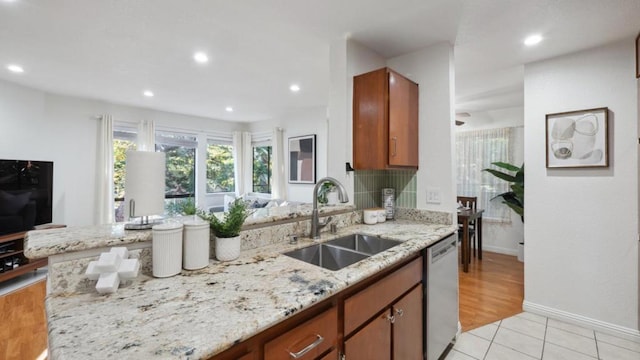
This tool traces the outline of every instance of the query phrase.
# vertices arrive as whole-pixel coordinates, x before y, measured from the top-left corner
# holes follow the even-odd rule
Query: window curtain
[[[272,171],[272,198],[286,200],[287,196],[285,184],[284,153],[283,132],[285,131],[281,128],[277,127],[273,129],[272,144],[272,152],[273,156]]]
[[[155,124],[153,120],[143,120],[138,123],[138,143],[137,150],[142,151],[155,151],[155,136],[156,138],[155,129]]]
[[[234,162],[235,174],[235,183],[236,195],[239,196],[251,191],[252,189],[252,176],[253,154],[251,135],[249,132],[233,132],[233,139]]]
[[[111,115],[105,115],[100,116],[100,134],[98,152],[98,158],[97,171],[99,172],[97,182],[97,197],[98,218],[97,220],[99,224],[106,224],[114,222],[114,174],[113,135],[113,119]]]
[[[490,200],[497,195],[510,190],[508,183],[482,170],[491,167],[492,162],[511,162],[513,155],[511,147],[512,141],[512,128],[507,128],[460,132],[456,133],[457,179],[457,196],[474,196],[478,198],[478,207],[485,210],[483,217],[502,222],[510,222],[510,216],[509,209],[500,199]]]

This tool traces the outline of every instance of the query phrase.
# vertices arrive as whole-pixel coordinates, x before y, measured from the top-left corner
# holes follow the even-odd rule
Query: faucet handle
[[[332,220],[332,216],[330,216],[326,218],[324,222],[318,221],[319,226],[325,226]]]

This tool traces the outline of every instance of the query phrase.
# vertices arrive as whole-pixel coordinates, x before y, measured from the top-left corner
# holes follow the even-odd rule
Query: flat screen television
[[[53,161],[10,160],[0,159],[0,235],[17,232],[31,230],[33,226],[52,222]]]

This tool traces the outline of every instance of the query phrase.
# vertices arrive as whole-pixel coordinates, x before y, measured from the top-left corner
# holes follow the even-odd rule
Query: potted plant
[[[522,221],[524,224],[524,164],[520,167],[504,162],[495,162],[491,164],[508,172],[492,169],[483,169],[486,171],[497,177],[510,183],[510,191],[505,192],[494,197],[492,200],[499,197],[503,200],[502,202],[511,208],[516,214],[520,215]],[[520,242],[518,250],[518,260],[524,261],[524,242]]]
[[[249,214],[246,204],[242,198],[236,198],[229,206],[228,211],[223,214],[221,218],[214,213],[202,214],[201,217],[208,221],[211,229],[216,237],[215,242],[215,250],[216,258],[221,261],[228,261],[233,260],[239,257],[241,244],[240,237],[240,232],[243,224]]]

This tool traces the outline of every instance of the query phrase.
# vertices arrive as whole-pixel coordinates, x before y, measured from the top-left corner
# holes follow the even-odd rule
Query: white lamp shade
[[[165,154],[161,152],[139,151],[127,151],[126,155],[125,190],[125,215],[131,217],[137,217],[164,214],[165,181]],[[134,200],[133,212],[131,212],[131,200]]]

